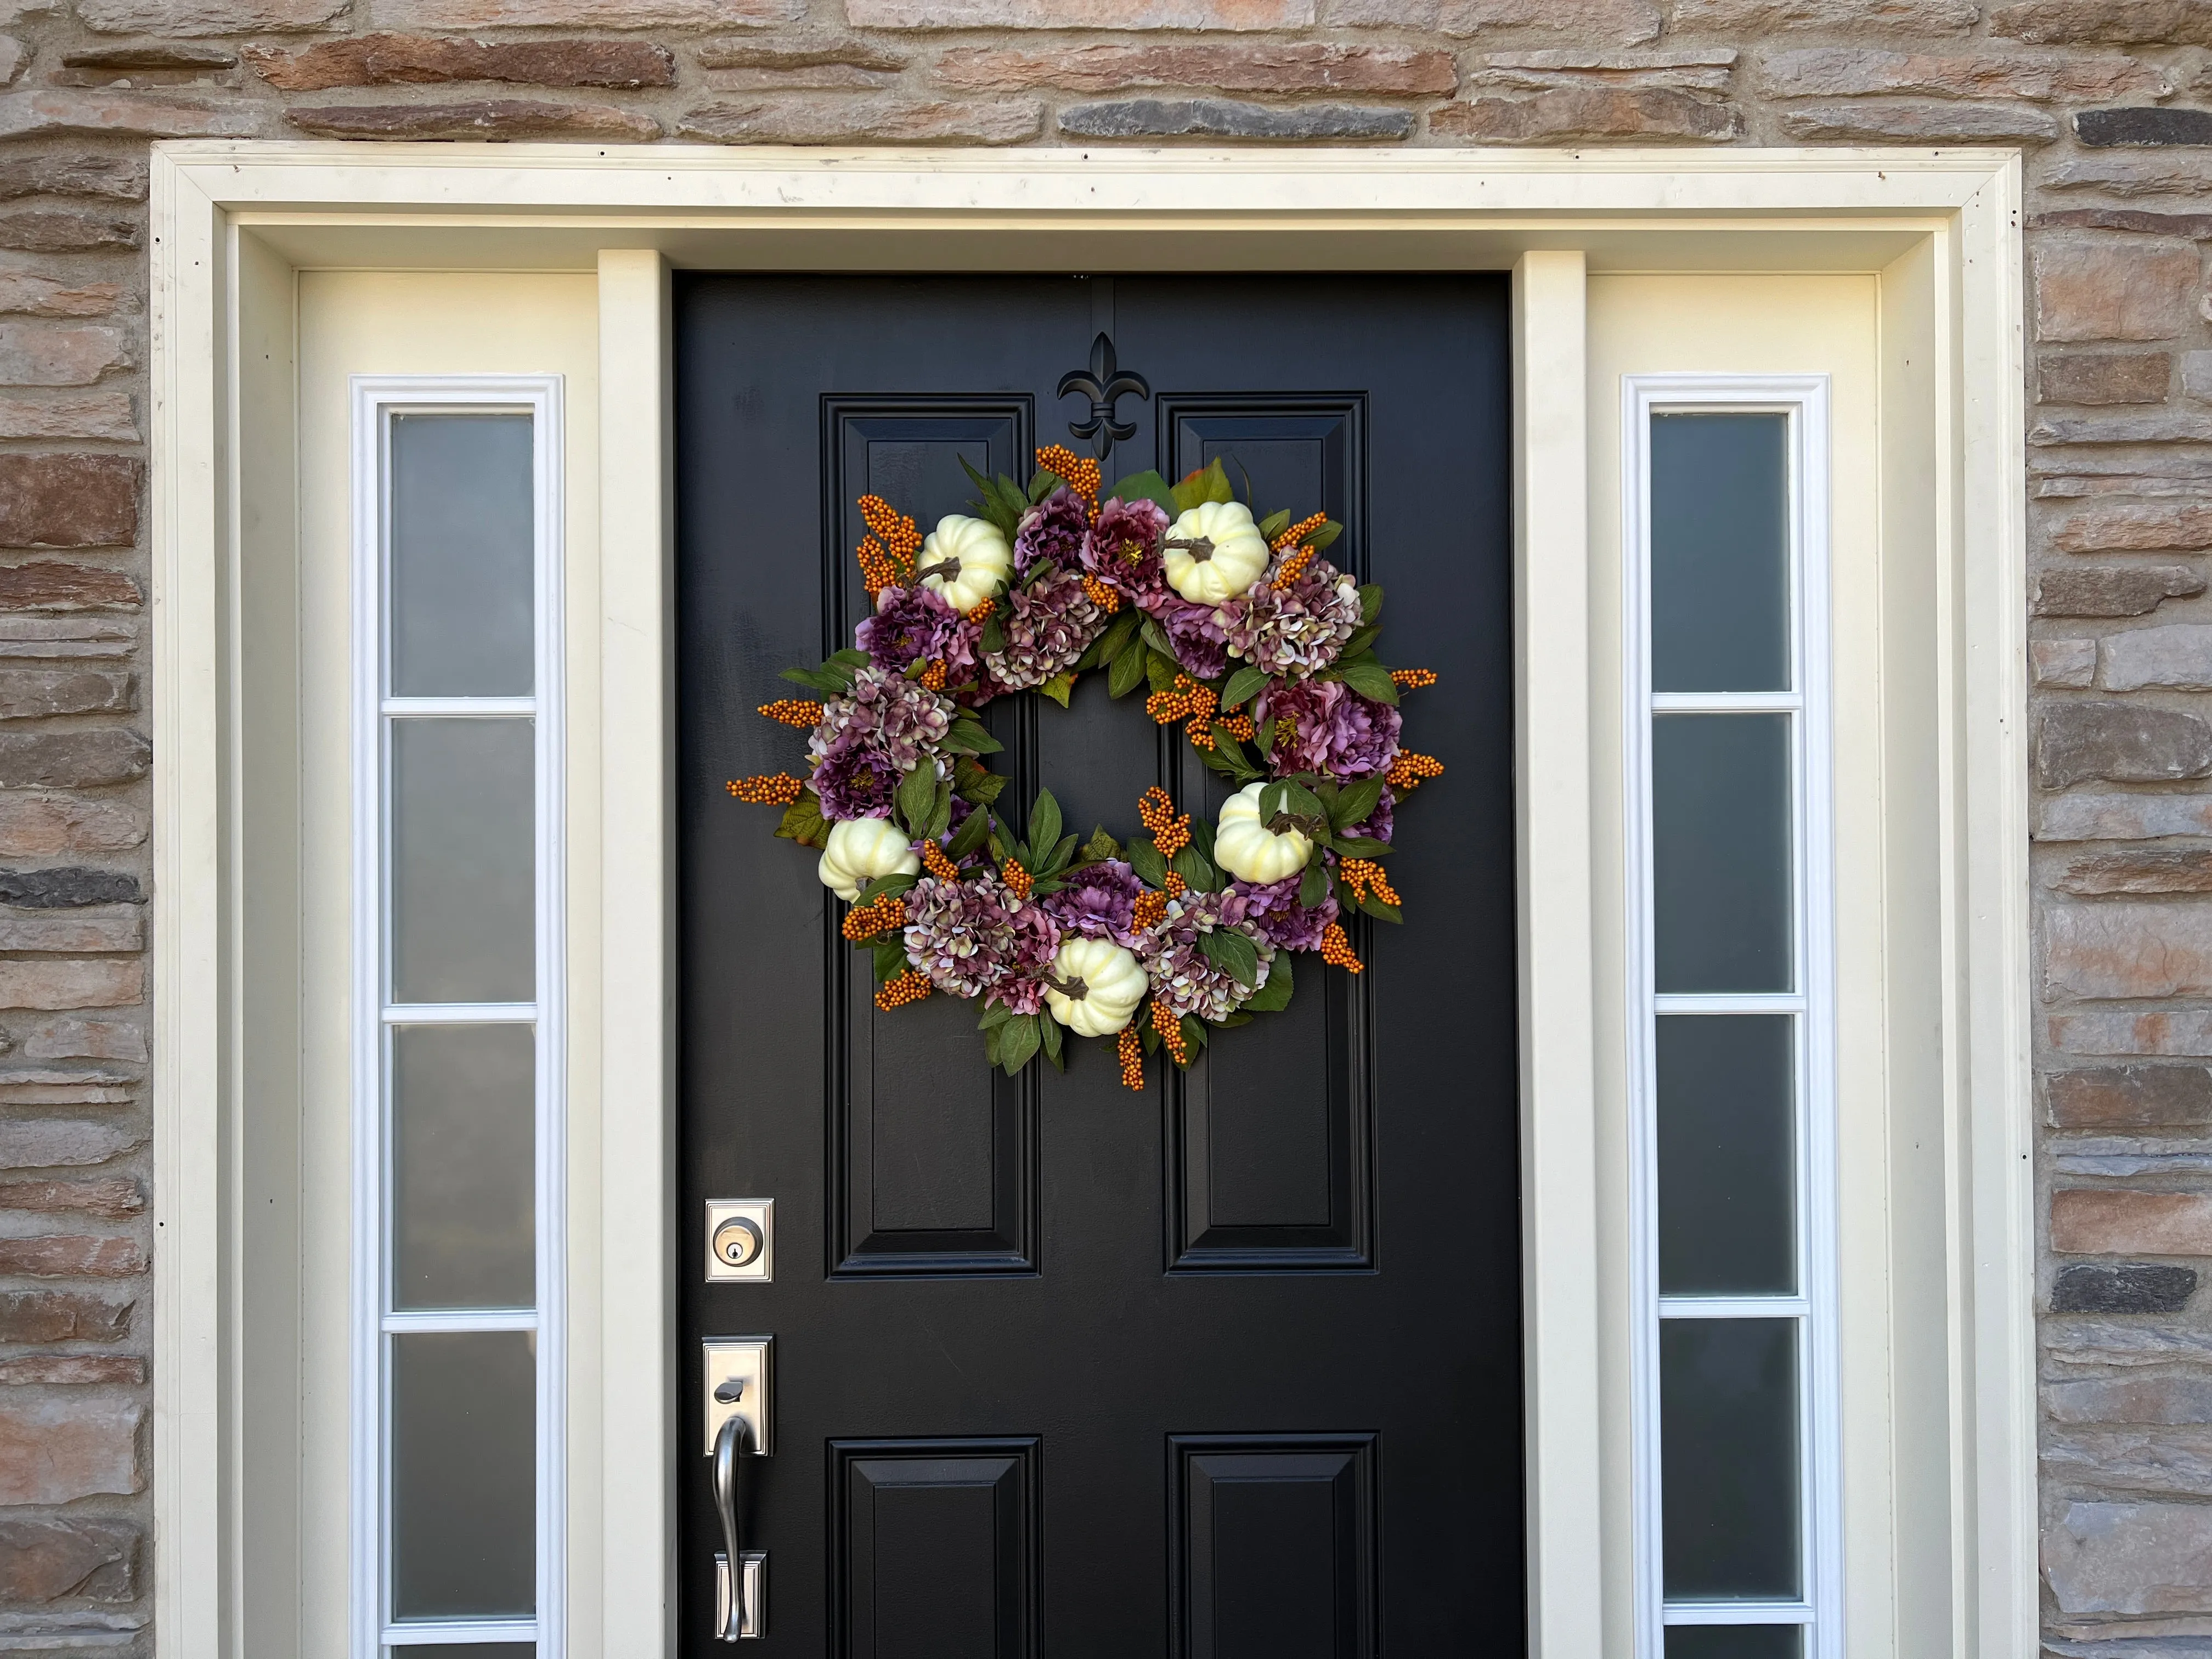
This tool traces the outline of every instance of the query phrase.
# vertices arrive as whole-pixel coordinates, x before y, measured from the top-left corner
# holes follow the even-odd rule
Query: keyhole
[[[763,1236],[759,1227],[750,1219],[744,1217],[732,1217],[724,1220],[716,1229],[712,1242],[715,1257],[729,1267],[742,1267],[750,1265],[760,1255],[763,1243]]]

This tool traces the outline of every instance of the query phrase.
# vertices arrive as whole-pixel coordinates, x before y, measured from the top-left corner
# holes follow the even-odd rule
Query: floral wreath
[[[1190,1066],[1208,1033],[1289,1006],[1292,952],[1311,951],[1353,975],[1363,971],[1339,917],[1352,908],[1395,923],[1401,902],[1378,862],[1390,851],[1397,799],[1443,768],[1432,757],[1400,748],[1400,690],[1435,684],[1432,672],[1386,669],[1374,656],[1383,590],[1357,586],[1320,556],[1342,531],[1324,515],[1254,517],[1216,461],[1171,487],[1152,471],[1122,479],[1100,505],[1100,463],[1054,445],[1042,451],[1030,486],[967,470],[981,493],[974,516],[946,515],[928,536],[878,496],[860,498],[868,534],[856,551],[873,612],[856,627],[854,647],[783,676],[823,695],[767,702],[762,715],[810,732],[808,775],[763,774],[727,785],[738,799],[785,807],[777,836],[820,849],[819,878],[848,903],[842,935],[873,955],[878,1006],[887,1012],[937,993],[981,1000],[988,1060],[1014,1075],[1041,1050],[1065,1070],[1065,1033],[1115,1039],[1123,1082],[1144,1088],[1144,1056],[1164,1048],[1177,1067]],[[1115,699],[1148,685],[1146,709],[1157,724],[1182,722],[1205,764],[1240,787],[1211,826],[1152,787],[1138,806],[1146,834],[1121,844],[1100,827],[1080,845],[1043,789],[1019,828],[994,805],[1007,781],[979,758],[1000,750],[975,712],[1000,696],[1034,689],[1066,707],[1078,675],[1103,668]]]

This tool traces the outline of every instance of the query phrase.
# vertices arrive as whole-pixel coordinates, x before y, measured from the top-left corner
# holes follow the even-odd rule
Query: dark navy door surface
[[[1519,1650],[1522,1575],[1510,546],[1509,291],[1502,276],[684,276],[677,288],[682,996],[682,1626],[689,1654],[713,1652],[713,1557],[721,1538],[699,1448],[702,1340],[773,1334],[774,1453],[749,1471],[746,1546],[768,1551],[769,1653],[873,1659],[1340,1659]],[[773,815],[730,799],[726,780],[792,766],[795,734],[753,712],[793,689],[776,674],[845,645],[863,610],[856,497],[878,493],[927,526],[971,495],[958,460],[1021,477],[1090,407],[1055,389],[1103,331],[1153,393],[1118,404],[1135,428],[1104,470],[1177,476],[1216,458],[1267,507],[1327,513],[1347,526],[1328,558],[1387,591],[1385,658],[1443,677],[1407,700],[1407,741],[1448,768],[1400,807],[1391,879],[1406,902],[1403,927],[1357,926],[1359,977],[1302,958],[1293,1006],[1217,1036],[1192,1072],[1129,1092],[1102,1044],[1012,1080],[987,1070],[972,1006],[940,997],[884,1014],[807,850],[772,837]],[[1224,792],[1182,739],[1091,674],[1065,711],[1032,694],[990,707],[1012,800],[1050,786],[1072,829],[1132,834],[1147,785],[1210,815]],[[705,1284],[705,1204],[752,1196],[775,1201],[774,1282]]]

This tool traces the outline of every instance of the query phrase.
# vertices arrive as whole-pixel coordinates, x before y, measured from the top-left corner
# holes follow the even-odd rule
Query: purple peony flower
[[[1148,498],[1126,503],[1115,497],[1104,503],[1085,544],[1083,567],[1113,586],[1127,599],[1141,603],[1169,592],[1158,546],[1170,522],[1168,514]]]
[[[858,739],[847,740],[818,760],[811,779],[819,799],[822,816],[830,822],[890,816],[902,774],[884,752]]]
[[[1073,666],[1105,625],[1105,617],[1086,591],[1080,573],[1071,566],[1012,592],[1000,625],[1005,636],[1005,648],[983,657],[984,676],[994,690],[1018,690],[1038,685]]]
[[[1340,682],[1287,681],[1271,681],[1254,700],[1253,716],[1258,723],[1274,722],[1271,757],[1277,776],[1308,770],[1345,780],[1385,773],[1396,757],[1401,721],[1399,710],[1352,692]]]
[[[1038,905],[1018,897],[997,875],[988,872],[974,878],[953,882],[926,877],[907,896],[908,921],[903,938],[908,962],[938,989],[964,999],[986,994],[1018,1012],[1034,1012],[1042,1006],[1046,973],[1059,946],[1058,929]]]
[[[1049,560],[1063,572],[1079,572],[1090,526],[1089,514],[1082,499],[1064,484],[1023,515],[1013,544],[1014,570],[1018,580],[1040,561]]]
[[[1152,995],[1177,1016],[1190,1015],[1218,1023],[1267,982],[1273,953],[1273,944],[1252,934],[1261,963],[1255,983],[1247,987],[1204,954],[1197,941],[1200,934],[1239,924],[1249,905],[1242,894],[1190,892],[1170,900],[1161,923],[1140,936],[1135,951],[1147,973]]]
[[[979,631],[932,589],[918,585],[911,587],[886,586],[878,597],[875,614],[863,620],[855,629],[854,641],[877,667],[901,673],[915,662],[943,661],[953,680],[963,678],[959,671],[974,667]]]
[[[1275,586],[1273,574],[1221,608],[1228,652],[1275,677],[1313,674],[1328,667],[1361,623],[1362,608],[1355,585],[1325,561],[1315,560],[1303,574],[1285,586]]]
[[[1067,885],[1043,898],[1041,903],[1064,933],[1108,939],[1125,947],[1133,947],[1133,918],[1135,902],[1144,886],[1128,863],[1114,858],[1085,866],[1066,876]]]
[[[1324,930],[1339,918],[1339,906],[1333,891],[1326,894],[1321,905],[1309,908],[1299,904],[1297,896],[1304,872],[1273,884],[1260,885],[1237,881],[1230,890],[1244,900],[1241,925],[1244,930],[1285,951],[1317,950]]]
[[[1147,603],[1144,608],[1159,623],[1182,670],[1198,679],[1212,680],[1220,678],[1228,668],[1228,648],[1224,631],[1212,607],[1185,601],[1170,592]]]

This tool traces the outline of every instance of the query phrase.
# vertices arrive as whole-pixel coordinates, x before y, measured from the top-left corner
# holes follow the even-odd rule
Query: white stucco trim
[[[2036,1611],[2018,160],[1996,150],[849,152],[688,148],[181,143],[156,146],[153,202],[155,1405],[158,1639],[190,1659],[298,1652],[286,1543],[256,1498],[296,1466],[282,1413],[258,1402],[296,1340],[299,1287],[269,1277],[270,1233],[280,1235],[298,894],[252,848],[283,847],[298,770],[258,738],[282,639],[293,537],[289,271],[318,266],[554,270],[599,273],[605,447],[605,715],[618,726],[668,708],[664,262],[725,268],[1516,268],[1526,1286],[1532,1648],[1598,1659],[1609,1620],[1601,1559],[1621,1547],[1601,1467],[1603,1307],[1594,1237],[1605,1196],[1595,1189],[1587,409],[1581,367],[1581,273],[1602,270],[1844,270],[1898,272],[1885,325],[1919,332],[1929,440],[1896,459],[1911,503],[1925,502],[1930,568],[1939,574],[1929,716],[1939,754],[1950,1651],[1991,1659],[2032,1649]],[[667,1602],[676,1474],[664,1337],[673,1303],[665,750],[611,741],[599,782],[607,836],[602,1016],[607,1319],[574,1362],[596,1366],[605,1528],[589,1573],[599,1622],[574,1634],[578,1658],[672,1651]]]

